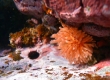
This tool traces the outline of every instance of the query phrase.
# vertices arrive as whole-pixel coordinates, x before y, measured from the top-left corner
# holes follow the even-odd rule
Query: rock
[[[109,23],[110,19],[110,0],[84,0],[82,1],[84,9],[84,11],[83,9],[87,22],[92,22],[96,24],[100,25],[104,27],[110,27],[110,21]]]
[[[0,57],[3,57],[8,55],[12,50],[10,49],[6,49],[1,51],[0,52]]]
[[[82,30],[89,34],[100,37],[105,37],[110,36],[110,28],[105,28],[101,26],[93,24],[87,23],[89,24],[85,24],[82,28]]]
[[[61,10],[59,14],[61,19],[66,21],[71,22],[79,23],[86,22],[84,13],[83,12],[83,8],[81,2],[80,1],[82,0],[74,0],[73,2],[70,0],[70,2],[69,0],[67,4],[62,11]]]
[[[110,9],[110,5],[109,7],[110,1],[108,0],[97,0],[99,1],[95,0],[80,0],[80,3],[79,0],[75,2],[72,3],[75,5],[71,5],[71,1],[67,6],[66,4],[66,9],[62,10],[59,14],[60,14],[61,19],[63,19],[67,21],[68,19],[70,22],[83,23],[87,23],[91,22],[95,24],[100,25],[104,27],[110,27],[110,22],[109,24],[110,18],[110,11],[109,13]],[[70,5],[70,9],[69,7]]]
[[[39,0],[13,0],[15,3],[20,12],[24,13],[22,14],[30,15],[38,19],[42,18],[44,13],[42,6],[42,3],[41,2],[43,1]]]
[[[88,34],[93,35],[99,37],[103,37],[110,36],[109,32],[110,24],[110,7],[109,3],[110,5],[110,0],[36,0],[38,1],[34,0],[14,0],[15,3],[17,7],[21,12],[25,14],[30,15],[38,19],[42,18],[44,16],[45,10],[43,9],[43,5],[44,5],[48,8],[52,10],[53,11],[49,14],[52,15],[57,18],[62,20],[63,21],[67,24],[75,26],[75,25],[78,26],[83,23],[85,24],[86,23],[93,23],[94,25],[94,26],[89,27],[86,27],[89,25],[84,25],[84,32],[85,30]],[[91,30],[93,30],[91,31],[89,31],[89,29]],[[100,26],[101,28],[101,29],[99,28]],[[97,29],[95,28],[98,27]],[[101,27],[106,27],[104,28]]]

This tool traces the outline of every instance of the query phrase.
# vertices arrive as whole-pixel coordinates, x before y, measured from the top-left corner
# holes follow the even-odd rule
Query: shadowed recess
[[[39,53],[35,51],[31,51],[28,55],[29,58],[31,59],[35,59],[39,57],[41,55]]]

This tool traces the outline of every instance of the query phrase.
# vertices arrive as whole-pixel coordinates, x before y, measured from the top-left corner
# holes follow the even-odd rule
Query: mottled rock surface
[[[110,14],[109,9],[110,11],[110,5],[109,7],[110,1],[108,0],[78,0],[75,2],[72,3],[76,5],[70,5],[72,4],[70,0],[70,3],[68,4],[67,5],[66,9],[63,10],[59,13],[61,18],[65,20],[67,20],[78,23],[84,23],[82,22],[86,23],[90,22],[94,23],[98,25],[100,25],[104,27],[110,27],[110,23],[109,22],[110,18]],[[70,6],[71,6],[71,8],[67,8]],[[80,1],[79,3],[78,5],[78,1]]]
[[[24,14],[33,16],[38,19],[42,18],[44,13],[42,6],[42,0],[14,0],[15,3],[18,9]]]
[[[84,24],[84,27],[83,25],[82,30],[89,34],[100,37],[105,37],[110,36],[110,28],[105,28],[101,26],[93,24],[87,23],[89,24]]]
[[[86,27],[85,28],[87,29],[85,29],[87,33],[92,35],[95,36],[101,37],[110,36],[110,34],[107,33],[110,31],[108,28],[110,28],[110,7],[109,3],[110,5],[110,0],[30,0],[32,1],[28,0],[14,0],[15,3],[17,7],[21,12],[25,14],[30,15],[38,19],[42,18],[44,16],[44,12],[45,12],[43,8],[43,5],[45,5],[52,10],[52,11],[51,15],[56,16],[54,17],[59,18],[67,23],[67,24],[75,26],[75,25],[78,26],[76,25],[80,26],[77,24],[85,23],[83,24],[88,23],[93,23],[95,27],[90,28]],[[96,29],[96,27],[105,27],[103,28],[97,28],[97,30]],[[91,32],[91,30],[93,31],[92,33],[88,32],[90,30]],[[99,31],[96,33],[94,33],[95,31]],[[103,35],[104,32],[107,35]],[[105,29],[107,28],[108,30]]]

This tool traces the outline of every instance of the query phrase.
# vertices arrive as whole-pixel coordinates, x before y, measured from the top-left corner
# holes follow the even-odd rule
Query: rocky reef
[[[61,45],[65,45],[63,44],[61,44],[59,45],[60,41],[57,42],[57,39],[60,40],[65,39],[64,43],[67,44],[68,40],[69,39],[70,41],[73,40],[73,41],[77,38],[73,39],[75,37],[72,35],[73,38],[71,39],[68,38],[67,40],[67,35],[68,33],[65,29],[65,34],[61,31],[66,28],[62,25],[64,24],[70,27],[73,32],[69,33],[72,34],[74,34],[79,32],[80,34],[80,29],[82,33],[92,36],[92,40],[93,39],[95,44],[94,46],[95,50],[94,48],[92,52],[93,54],[93,58],[94,56],[97,58],[96,54],[97,55],[99,55],[100,51],[103,47],[108,47],[109,50],[110,46],[110,30],[109,15],[110,17],[109,10],[109,5],[110,1],[108,0],[103,1],[97,0],[61,0],[57,1],[57,0],[21,0],[14,0],[14,2],[16,5],[16,6],[21,13],[28,15],[30,15],[38,21],[38,23],[42,23],[43,25],[47,27],[48,30],[53,31],[53,33],[51,35],[54,33],[60,33],[64,35],[61,39],[60,39],[62,35],[56,37],[52,37],[56,39],[56,43],[54,44],[58,44],[60,47],[61,52],[62,51],[64,47],[61,47]],[[110,51],[110,50],[105,51],[105,49],[104,48],[100,55],[106,53],[108,53],[104,55],[106,56]],[[72,29],[71,27],[79,29],[77,30],[79,31],[74,32],[74,29]],[[84,36],[85,35],[79,35],[79,39]],[[90,53],[91,53],[91,49],[87,49]],[[64,27],[62,28],[60,28],[61,30],[59,30],[59,26]],[[83,41],[83,37],[81,40]],[[80,44],[76,44],[76,46],[78,45]],[[87,47],[86,45],[85,49]],[[80,49],[79,51],[81,52]],[[100,60],[99,58],[98,60]],[[34,24],[34,21],[33,22]],[[85,37],[84,38],[85,40]],[[89,41],[89,38],[88,39]]]
[[[45,78],[48,80],[50,79],[67,80],[76,79],[80,80],[84,79],[99,80],[99,79],[103,80],[107,79],[108,80],[110,79],[110,73],[109,69],[110,63],[110,27],[109,18],[110,14],[109,13],[109,5],[110,1],[108,0],[13,0],[15,4],[19,11],[25,15],[29,15],[28,19],[24,21],[26,21],[25,25],[20,25],[24,28],[20,29],[15,28],[19,31],[15,32],[12,31],[9,35],[10,46],[14,49],[5,50],[1,53],[3,54],[0,59],[2,63],[1,65],[0,63],[0,71],[1,79],[7,79],[5,78],[19,80],[18,76],[20,75],[21,79],[24,76],[28,76],[31,80],[33,76],[34,80],[38,79]],[[20,74],[27,74],[28,71],[29,75],[25,75],[21,76]],[[14,74],[18,72],[17,76]],[[102,75],[103,72],[103,77]],[[5,75],[6,77],[3,76]],[[9,77],[12,76],[14,77]]]
[[[45,6],[47,7],[51,10],[50,14],[56,16],[54,17],[59,18],[64,21],[68,24],[73,25],[80,24],[84,23],[82,24],[90,23],[90,25],[87,25],[88,27],[83,30],[87,33],[95,36],[102,37],[110,36],[109,31],[110,33],[110,30],[108,28],[110,28],[109,17],[110,16],[109,11],[109,7],[110,1],[108,0],[103,0],[99,1],[95,0],[58,0],[60,1],[54,0],[35,0],[37,1],[31,0],[32,1],[28,0],[14,0],[15,3],[18,9],[23,13],[29,15],[31,15],[38,19],[40,18],[44,15],[44,11],[45,11],[43,7],[43,5],[47,5]],[[89,33],[90,30],[91,32],[91,30],[95,32],[96,30],[100,33],[97,33],[97,36],[96,33]],[[91,27],[91,24],[95,26],[97,27],[94,27],[88,29],[89,26]],[[100,28],[100,27],[104,27],[105,28]],[[107,28],[108,30],[104,30]],[[103,32],[105,33],[107,34],[103,34]],[[81,26],[83,27],[83,25]],[[85,27],[86,25],[84,25]],[[101,33],[101,36],[100,35]]]

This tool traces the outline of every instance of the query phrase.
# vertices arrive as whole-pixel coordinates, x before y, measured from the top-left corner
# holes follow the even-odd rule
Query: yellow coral
[[[12,52],[11,53],[10,52],[8,56],[15,61],[18,61],[24,58],[20,56],[20,53]]]
[[[70,63],[74,62],[76,64],[80,64],[87,63],[90,59],[91,61],[93,50],[94,45],[95,47],[94,41],[92,37],[86,34],[82,31],[77,29],[78,28],[72,28],[74,27],[65,26],[63,23],[63,28],[60,28],[59,32],[55,34],[52,35],[52,38],[55,38],[55,40],[52,40],[51,43],[57,43],[58,45],[58,49],[60,49],[60,54],[68,60],[69,60]]]
[[[18,32],[14,33],[10,33],[9,38],[10,36],[10,43],[12,47],[15,47],[23,45],[27,46],[27,45],[31,46],[29,45],[33,45],[36,44],[32,42],[34,36],[35,38],[36,36],[36,40],[37,38],[36,32],[37,33],[34,28],[29,28],[25,27],[25,28]]]
[[[32,46],[38,42],[40,42],[44,40],[45,40],[45,44],[46,43],[48,42],[50,37],[52,34],[51,30],[48,30],[43,24],[39,24],[39,25],[33,28],[28,28],[26,27],[20,31],[15,33],[10,33],[9,38],[10,36],[10,43],[12,47],[16,47],[27,46]]]

